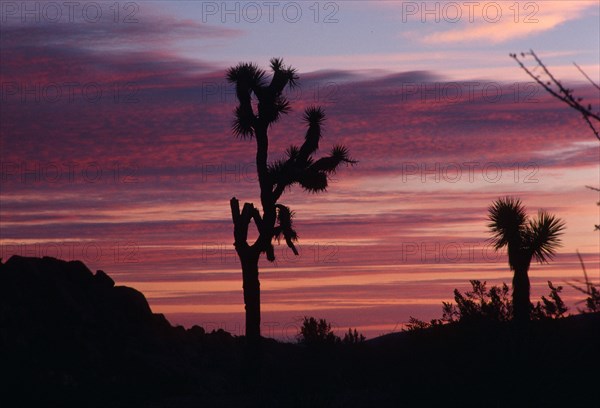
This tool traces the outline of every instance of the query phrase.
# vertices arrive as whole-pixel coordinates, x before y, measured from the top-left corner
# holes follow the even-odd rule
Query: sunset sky
[[[531,264],[532,300],[547,292],[546,280],[563,285],[583,277],[575,251],[580,251],[592,278],[600,280],[600,234],[593,229],[600,219],[599,194],[584,186],[600,186],[600,144],[579,114],[544,93],[508,55],[533,49],[557,77],[598,110],[600,95],[572,64],[576,62],[593,80],[600,83],[600,4],[596,1],[512,1],[483,2],[202,2],[198,1],[78,2],[2,2],[0,11],[1,141],[0,255],[47,256],[83,260],[92,271],[102,269],[118,282],[144,292],[154,312],[164,313],[172,323],[225,329],[243,335],[244,314],[239,263],[234,251],[229,199],[259,203],[254,163],[255,141],[235,139],[230,129],[236,103],[233,88],[224,80],[225,69],[241,61],[254,62],[267,70],[270,57],[281,57],[300,72],[300,88],[288,92],[293,110],[270,130],[270,158],[278,159],[289,144],[302,142],[305,131],[301,118],[304,107],[321,104],[327,115],[321,153],[342,142],[360,163],[337,172],[326,194],[314,195],[295,187],[279,200],[295,211],[301,256],[295,257],[285,245],[276,246],[277,262],[261,261],[263,335],[291,340],[303,315],[327,318],[340,333],[351,326],[371,337],[399,329],[412,316],[427,319],[441,316],[441,302],[451,300],[453,288],[468,289],[470,279],[510,283],[511,275],[505,254],[492,251],[487,242],[486,212],[493,200],[504,195],[520,196],[532,217],[542,208],[564,219],[567,227],[558,256],[548,265]],[[574,309],[583,297],[567,287],[564,295]]]

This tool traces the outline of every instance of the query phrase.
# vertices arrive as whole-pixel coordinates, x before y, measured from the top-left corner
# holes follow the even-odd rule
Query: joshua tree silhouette
[[[239,202],[234,196],[230,201],[234,230],[234,246],[240,260],[242,269],[244,300],[246,312],[246,337],[249,344],[258,344],[260,337],[260,289],[258,264],[261,254],[265,253],[268,260],[273,262],[275,258],[273,240],[283,238],[294,254],[299,255],[295,246],[298,236],[293,227],[293,212],[286,206],[278,202],[285,190],[298,182],[308,192],[324,192],[328,185],[328,177],[337,170],[341,163],[354,164],[346,147],[340,145],[333,147],[329,155],[316,160],[312,156],[318,150],[325,113],[320,107],[308,107],[304,113],[304,119],[308,126],[304,142],[300,147],[293,145],[286,150],[284,159],[268,163],[268,128],[290,111],[290,104],[282,94],[286,86],[295,87],[299,78],[294,68],[284,66],[282,59],[274,58],[269,62],[273,73],[271,81],[267,86],[265,71],[250,63],[241,63],[227,71],[227,80],[235,85],[238,105],[232,127],[234,135],[243,139],[256,139],[256,160],[262,213],[251,203],[244,203],[241,212]],[[250,221],[254,221],[260,236],[250,245],[247,240]],[[253,107],[253,98],[257,103],[257,113]]]
[[[513,281],[513,318],[519,322],[529,321],[531,309],[530,296],[530,285],[528,272],[533,256],[540,263],[547,262],[552,259],[561,243],[559,236],[565,227],[563,221],[545,212],[540,210],[536,219],[529,219],[520,200],[512,197],[505,197],[497,200],[488,208],[488,215],[490,222],[488,226],[493,236],[491,240],[496,251],[506,246],[508,253],[508,259],[510,267],[514,272]]]

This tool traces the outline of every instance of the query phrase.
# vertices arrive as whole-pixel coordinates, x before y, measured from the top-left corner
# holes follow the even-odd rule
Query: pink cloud
[[[503,259],[486,260],[481,251],[486,238],[485,211],[491,200],[506,194],[519,194],[533,212],[542,206],[568,219],[564,256],[548,269],[533,267],[541,283],[545,275],[578,276],[580,271],[573,251],[595,237],[585,211],[595,212],[594,199],[582,185],[597,183],[597,147],[589,144],[590,133],[577,115],[541,92],[532,97],[530,88],[515,92],[514,85],[496,81],[448,82],[432,72],[405,72],[371,78],[357,72],[331,71],[302,74],[302,94],[291,94],[294,111],[271,131],[273,153],[303,140],[302,108],[316,102],[325,105],[327,115],[324,144],[346,143],[360,164],[337,173],[328,193],[316,198],[296,189],[283,198],[296,211],[302,256],[296,259],[277,246],[278,264],[263,265],[266,317],[286,322],[304,312],[329,317],[345,325],[354,321],[372,332],[391,328],[413,315],[425,318],[439,311],[439,300],[451,297],[451,288],[473,277],[510,280],[510,274]],[[2,257],[16,253],[52,255],[59,249],[64,256],[82,259],[93,268],[103,268],[121,281],[146,290],[156,311],[166,311],[178,322],[213,319],[239,323],[242,309],[238,265],[233,252],[228,201],[232,195],[251,201],[258,197],[250,152],[254,141],[235,140],[229,129],[235,102],[221,66],[178,58],[163,49],[99,53],[97,47],[77,41],[68,50],[43,41],[48,33],[42,29],[27,34],[28,47],[17,45],[15,28],[9,28],[10,55],[4,59],[2,83],[47,84],[70,81],[105,85],[135,83],[134,100],[113,99],[109,86],[107,98],[92,102],[80,96],[73,101],[23,100],[18,89],[3,88],[1,175],[2,189]],[[436,255],[448,257],[457,244],[480,251],[471,260],[436,262]],[[174,34],[206,29],[186,21]],[[121,34],[133,40],[148,33],[137,27]],[[594,96],[586,86],[575,91],[588,99]],[[500,168],[505,177],[495,180],[492,172]],[[463,177],[460,182],[449,181],[456,176],[457,166]],[[275,312],[284,303],[290,310],[284,314]],[[500,93],[498,98],[482,93],[484,89]],[[592,254],[595,246],[587,244],[582,252]],[[534,169],[535,183],[524,182]],[[166,26],[158,26],[156,35],[168,32]],[[76,26],[74,38],[86,38]],[[228,313],[214,312],[222,305]],[[203,286],[222,290],[203,291]]]

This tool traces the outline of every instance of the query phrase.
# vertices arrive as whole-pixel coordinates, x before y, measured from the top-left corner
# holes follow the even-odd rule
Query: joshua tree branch
[[[232,217],[234,225],[237,225],[240,215],[239,201],[234,197],[230,200],[230,204],[232,215]]]
[[[251,220],[254,220],[258,230],[260,231],[262,227],[262,220],[258,211],[252,203],[245,203],[241,212],[240,213],[239,202],[234,196],[230,201],[233,222],[234,224],[234,240],[235,238],[234,246],[239,250],[248,247],[247,241],[249,224]]]
[[[239,202],[234,196],[230,201],[230,205],[232,214],[232,218],[234,225],[234,245],[237,251],[240,251],[248,246],[247,242],[247,238],[249,219],[245,220],[247,217],[247,211],[240,213]],[[246,210],[246,204],[243,209]]]

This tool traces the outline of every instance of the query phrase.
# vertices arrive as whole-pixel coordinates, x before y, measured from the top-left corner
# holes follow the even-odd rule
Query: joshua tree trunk
[[[230,202],[233,222],[234,224],[234,245],[242,266],[243,284],[243,291],[246,314],[246,335],[248,343],[258,344],[260,337],[260,285],[258,275],[258,264],[261,251],[256,245],[249,246],[247,242],[249,222],[253,219],[258,227],[262,226],[262,222],[258,210],[250,203],[245,203],[242,211],[240,213],[239,203],[235,196]]]
[[[508,252],[509,264],[514,273],[512,283],[512,295],[513,319],[518,322],[527,322],[530,318],[530,284],[528,275],[532,254],[530,254],[523,248],[523,244],[520,236],[510,240],[508,244]]]
[[[246,336],[249,342],[256,343],[260,338],[260,284],[258,276],[258,254],[249,253],[240,255],[240,259],[242,268],[243,280],[243,292],[246,314]]]
[[[515,268],[513,280],[513,316],[515,321],[520,322],[525,322],[529,320],[531,311],[530,294],[530,284],[528,276],[528,272],[529,264]]]

